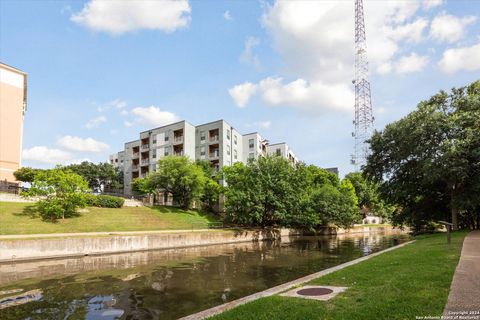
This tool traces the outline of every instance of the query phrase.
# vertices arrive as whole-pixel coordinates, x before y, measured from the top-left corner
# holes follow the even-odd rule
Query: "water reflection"
[[[378,234],[329,237],[291,237],[279,242],[244,243],[110,255],[29,262],[0,265],[0,285],[3,291],[13,289],[42,290],[43,294],[40,300],[0,310],[0,319],[173,319],[223,303],[377,251],[407,240],[407,236],[400,234]]]

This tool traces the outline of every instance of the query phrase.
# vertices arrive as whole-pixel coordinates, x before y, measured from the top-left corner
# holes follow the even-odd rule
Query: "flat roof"
[[[0,66],[1,66],[12,71],[19,73],[23,75],[27,75],[27,73],[21,70],[10,65],[6,64],[2,62],[0,62]]]

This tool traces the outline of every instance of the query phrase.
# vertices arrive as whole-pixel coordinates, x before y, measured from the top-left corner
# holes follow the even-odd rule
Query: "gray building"
[[[124,172],[124,192],[127,196],[132,194],[131,185],[134,179],[144,177],[150,172],[154,172],[157,168],[157,161],[161,158],[168,155],[188,156],[192,160],[203,160],[210,161],[213,167],[218,171],[224,166],[229,166],[236,162],[246,163],[249,159],[258,159],[258,157],[273,154],[279,155],[289,160],[294,164],[298,163],[298,160],[290,149],[287,144],[283,143],[271,145],[256,132],[243,135],[223,119],[212,122],[195,126],[185,121],[181,121],[139,133],[139,139],[125,143],[124,150],[109,156],[110,163]]]

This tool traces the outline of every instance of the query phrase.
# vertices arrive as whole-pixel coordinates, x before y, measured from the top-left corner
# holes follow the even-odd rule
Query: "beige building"
[[[26,109],[27,93],[27,74],[13,67],[0,63],[0,181],[4,181],[15,182],[13,174],[21,165],[22,140],[23,130],[23,120]]]

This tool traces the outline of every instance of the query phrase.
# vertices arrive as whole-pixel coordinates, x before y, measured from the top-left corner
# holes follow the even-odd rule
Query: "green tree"
[[[171,194],[176,202],[184,208],[189,208],[194,200],[199,200],[202,195],[206,180],[206,178],[202,168],[184,156],[166,156],[158,161],[158,168],[156,172],[150,174],[148,178],[150,181],[147,185]]]
[[[287,160],[280,157],[271,156],[269,157],[262,157],[255,161],[251,161],[246,165],[237,163],[232,166],[224,168],[224,175],[227,186],[225,193],[226,203],[226,214],[228,219],[233,222],[244,225],[260,226],[265,227],[279,225],[285,225],[289,215],[293,212],[297,212],[299,202],[296,187],[298,185],[294,169]]]
[[[123,187],[123,174],[119,170],[108,163],[101,163],[95,164],[84,160],[81,164],[74,164],[64,167],[65,170],[70,170],[78,174],[88,181],[89,187],[94,191],[99,191],[103,188],[112,189],[119,189]]]
[[[43,219],[55,220],[59,218],[64,219],[75,214],[77,209],[86,205],[84,195],[88,190],[88,183],[79,175],[70,171],[59,168],[54,169],[41,171],[36,174],[31,187],[24,195],[28,197],[35,196],[39,196],[43,199],[37,202],[36,207]]]
[[[380,194],[379,188],[380,186],[378,182],[367,179],[364,176],[361,172],[351,172],[345,176],[345,179],[348,179],[352,184],[355,190],[356,195],[358,200],[358,206],[364,216],[369,212],[371,212],[378,216],[389,218],[391,213],[394,209],[394,206],[387,204],[382,198]]]
[[[479,200],[474,192],[478,189],[480,170],[480,80],[466,87],[454,89],[449,93],[442,91],[418,105],[417,109],[400,120],[386,126],[383,131],[375,133],[369,141],[372,152],[365,168],[365,174],[381,182],[382,193],[388,201],[399,205],[399,209],[392,218],[398,223],[406,223],[418,228],[436,220],[450,219],[456,230],[459,225],[467,225],[466,221],[458,221],[466,212],[478,216]]]
[[[14,175],[16,180],[24,182],[29,183],[33,182],[36,174],[39,172],[44,171],[41,169],[37,169],[29,167],[22,167],[14,172],[13,175]]]

